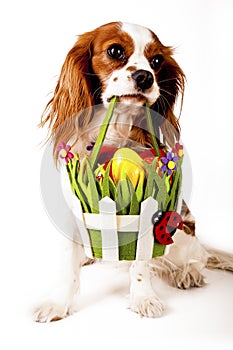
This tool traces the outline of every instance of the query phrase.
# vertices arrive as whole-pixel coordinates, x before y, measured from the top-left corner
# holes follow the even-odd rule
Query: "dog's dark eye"
[[[119,60],[124,60],[125,58],[125,52],[122,46],[118,44],[113,44],[115,45],[111,45],[107,50],[107,54],[112,58]]]
[[[152,69],[156,70],[160,69],[162,64],[164,60],[163,56],[159,54],[157,54],[157,55],[153,57],[150,63],[152,68]]]

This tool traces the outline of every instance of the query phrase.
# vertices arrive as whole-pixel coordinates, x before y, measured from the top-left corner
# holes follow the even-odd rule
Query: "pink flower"
[[[72,160],[74,157],[73,153],[70,152],[71,146],[67,145],[63,142],[60,142],[59,146],[57,147],[57,151],[59,151],[59,154],[61,159],[65,159],[66,163],[68,164],[71,158]]]

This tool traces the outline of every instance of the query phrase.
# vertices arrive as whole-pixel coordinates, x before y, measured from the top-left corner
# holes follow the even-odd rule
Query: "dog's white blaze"
[[[144,69],[151,72],[154,77],[154,73],[149,64],[149,63],[144,54],[145,49],[147,44],[151,42],[153,40],[151,32],[146,28],[138,25],[126,23],[123,23],[122,28],[122,30],[128,33],[132,39],[134,44],[134,52],[131,56],[128,62],[127,67],[132,65],[137,67],[137,69]]]
[[[152,35],[150,31],[146,28],[139,25],[126,23],[123,23],[122,28],[122,30],[128,33],[133,40],[135,48],[135,52],[136,52],[141,55],[145,54],[144,53],[145,48],[148,43],[152,41]]]

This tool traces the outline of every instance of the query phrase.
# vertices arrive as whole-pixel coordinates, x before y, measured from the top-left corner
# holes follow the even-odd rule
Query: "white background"
[[[128,274],[112,267],[96,266],[86,267],[81,277],[82,282],[80,312],[66,320],[48,325],[35,324],[31,320],[31,309],[49,289],[49,285],[53,278],[53,271],[60,259],[57,247],[63,239],[51,223],[44,211],[40,196],[39,179],[40,166],[43,150],[39,145],[47,133],[37,128],[41,114],[53,88],[66,54],[74,43],[77,35],[109,21],[119,20],[141,24],[152,29],[165,45],[174,45],[177,49],[176,58],[186,74],[187,80],[185,99],[181,121],[183,140],[191,157],[194,182],[190,206],[197,220],[197,235],[204,243],[233,253],[232,203],[233,197],[233,162],[232,158],[233,144],[233,114],[232,110],[233,88],[233,2],[229,0],[176,1],[146,0],[141,2],[121,1],[59,1],[46,0],[34,1],[8,1],[0,9],[1,42],[0,71],[1,107],[1,200],[3,207],[1,211],[1,241],[0,248],[1,290],[0,306],[1,334],[0,342],[5,349],[20,347],[35,349],[64,348],[77,349],[94,347],[98,349],[119,348],[161,348],[167,344],[179,349],[210,346],[227,350],[233,343],[233,279],[230,273],[205,271],[209,284],[206,288],[189,291],[177,291],[156,280],[155,288],[168,305],[164,318],[152,320],[142,319],[127,310]]]

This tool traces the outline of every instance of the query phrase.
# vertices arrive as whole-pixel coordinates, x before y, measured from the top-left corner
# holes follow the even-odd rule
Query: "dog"
[[[54,160],[58,160],[58,146],[61,141],[72,145],[72,149],[82,158],[85,154],[87,145],[95,141],[102,121],[111,100],[113,96],[117,96],[120,110],[114,112],[121,116],[124,122],[123,127],[111,126],[110,134],[113,139],[125,139],[134,141],[146,146],[150,144],[147,131],[140,128],[142,121],[139,117],[136,123],[132,119],[136,116],[139,109],[147,103],[152,110],[162,115],[168,123],[161,123],[160,128],[167,143],[172,147],[180,132],[179,119],[175,116],[174,109],[177,98],[181,95],[181,106],[183,100],[185,80],[185,75],[180,67],[173,57],[173,48],[169,46],[164,46],[155,34],[150,30],[139,25],[119,22],[113,22],[101,26],[78,37],[77,41],[66,57],[52,98],[46,106],[40,125],[49,124],[50,136],[54,146]],[[201,245],[195,234],[195,221],[185,202],[183,200],[181,213],[183,220],[183,229],[177,231],[174,237],[174,242],[165,256],[147,261],[133,261],[130,267],[131,285],[130,289],[129,308],[141,316],[148,317],[160,317],[164,310],[164,304],[156,294],[151,285],[151,276],[156,275],[167,280],[172,286],[183,289],[203,286],[205,282],[202,272],[203,268],[217,268],[233,271],[233,256],[227,253],[207,248]],[[87,262],[83,247],[75,241],[67,239],[67,243],[70,247],[68,261],[67,280],[64,289],[64,294],[59,301],[45,303],[35,309],[34,318],[37,322],[47,322],[62,319],[75,312],[79,285],[79,274],[81,266]],[[92,112],[95,105],[102,106],[94,116]]]

